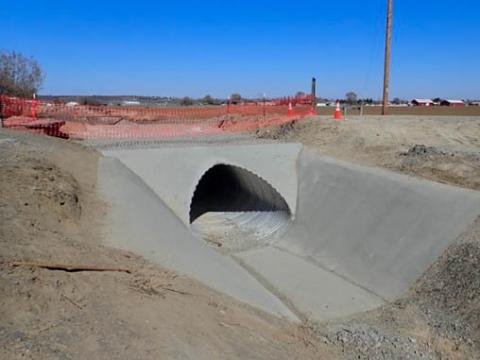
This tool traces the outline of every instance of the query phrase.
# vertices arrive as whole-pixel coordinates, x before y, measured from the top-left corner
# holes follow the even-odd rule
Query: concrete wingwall
[[[105,151],[99,166],[100,195],[111,205],[106,237],[107,244],[134,251],[153,261],[199,280],[238,299],[276,315],[292,319],[301,314],[324,320],[374,308],[403,294],[441,254],[480,214],[480,193],[426,181],[377,169],[340,162],[320,155],[297,144],[257,144],[251,145],[197,146]],[[246,170],[266,181],[283,197],[291,210],[292,222],[280,238],[231,254],[221,253],[191,233],[189,213],[193,194],[202,176],[216,164],[229,164]],[[259,182],[245,182],[253,187]],[[253,194],[260,189],[251,189]]]
[[[426,181],[377,169],[349,164],[321,156],[309,150],[304,150],[298,161],[299,194],[297,216],[293,226],[277,246],[298,256],[303,257],[378,295],[385,299],[392,300],[407,290],[442,253],[480,214],[480,193]]]

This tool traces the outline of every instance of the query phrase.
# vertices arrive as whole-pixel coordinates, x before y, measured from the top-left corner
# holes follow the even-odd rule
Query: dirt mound
[[[480,351],[480,217],[472,226],[455,244],[451,245],[439,260],[430,269],[412,290],[412,299],[423,309],[439,332],[448,333],[460,333],[466,343],[474,345]]]
[[[49,223],[67,221],[77,221],[81,213],[81,207],[79,201],[79,194],[80,190],[76,181],[71,175],[67,175],[61,172],[53,163],[46,161],[42,161],[32,158],[26,158],[21,164],[11,159],[0,159],[2,170],[0,174],[0,182],[6,185],[2,191],[10,191],[14,193],[20,193],[23,195],[14,197],[9,205],[8,209],[16,209],[13,214],[3,214],[4,221],[14,221],[14,216],[18,216],[19,209],[22,209],[22,214],[30,217],[34,219],[40,211],[45,216],[45,220]],[[19,178],[23,180],[20,182],[12,181]]]
[[[255,131],[255,136],[260,139],[276,139],[274,140],[283,139],[287,139],[291,136],[297,131],[299,126],[300,126],[298,121],[293,121],[288,123],[273,127],[267,128],[261,128]]]
[[[319,150],[322,154],[350,162],[386,168],[391,170],[440,182],[472,189],[480,190],[480,124],[480,118],[406,117],[397,116],[383,117],[366,116],[364,117],[352,117],[343,121],[334,121],[329,117],[319,117],[302,120],[287,125],[263,129],[252,134],[256,138],[295,141]]]
[[[9,127],[21,126],[29,123],[34,121],[36,120],[32,117],[24,116],[13,116],[9,117],[3,121],[3,126],[8,128]]]
[[[432,146],[427,146],[420,144],[416,144],[410,148],[407,152],[401,152],[400,155],[403,156],[456,156],[452,153],[447,153],[446,151],[442,151]]]

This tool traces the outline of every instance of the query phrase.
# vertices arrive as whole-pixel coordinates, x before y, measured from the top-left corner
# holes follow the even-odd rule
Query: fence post
[[[266,117],[266,98],[264,93],[263,95],[263,117],[264,121]]]

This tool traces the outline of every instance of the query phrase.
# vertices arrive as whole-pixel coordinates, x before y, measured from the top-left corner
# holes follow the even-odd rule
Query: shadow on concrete
[[[203,176],[199,182],[194,193],[190,208],[190,223],[194,222],[197,218],[206,213],[211,212],[264,212],[281,211],[290,214],[289,208],[286,202],[276,189],[263,179],[251,172],[242,168],[232,165],[218,164],[209,169]]]

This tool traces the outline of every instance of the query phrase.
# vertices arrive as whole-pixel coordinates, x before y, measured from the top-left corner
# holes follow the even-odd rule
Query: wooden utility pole
[[[391,46],[392,17],[393,9],[393,0],[387,0],[388,3],[387,8],[386,36],[385,51],[384,77],[383,94],[383,100],[382,115],[387,115],[388,113],[389,88],[390,70]]]

